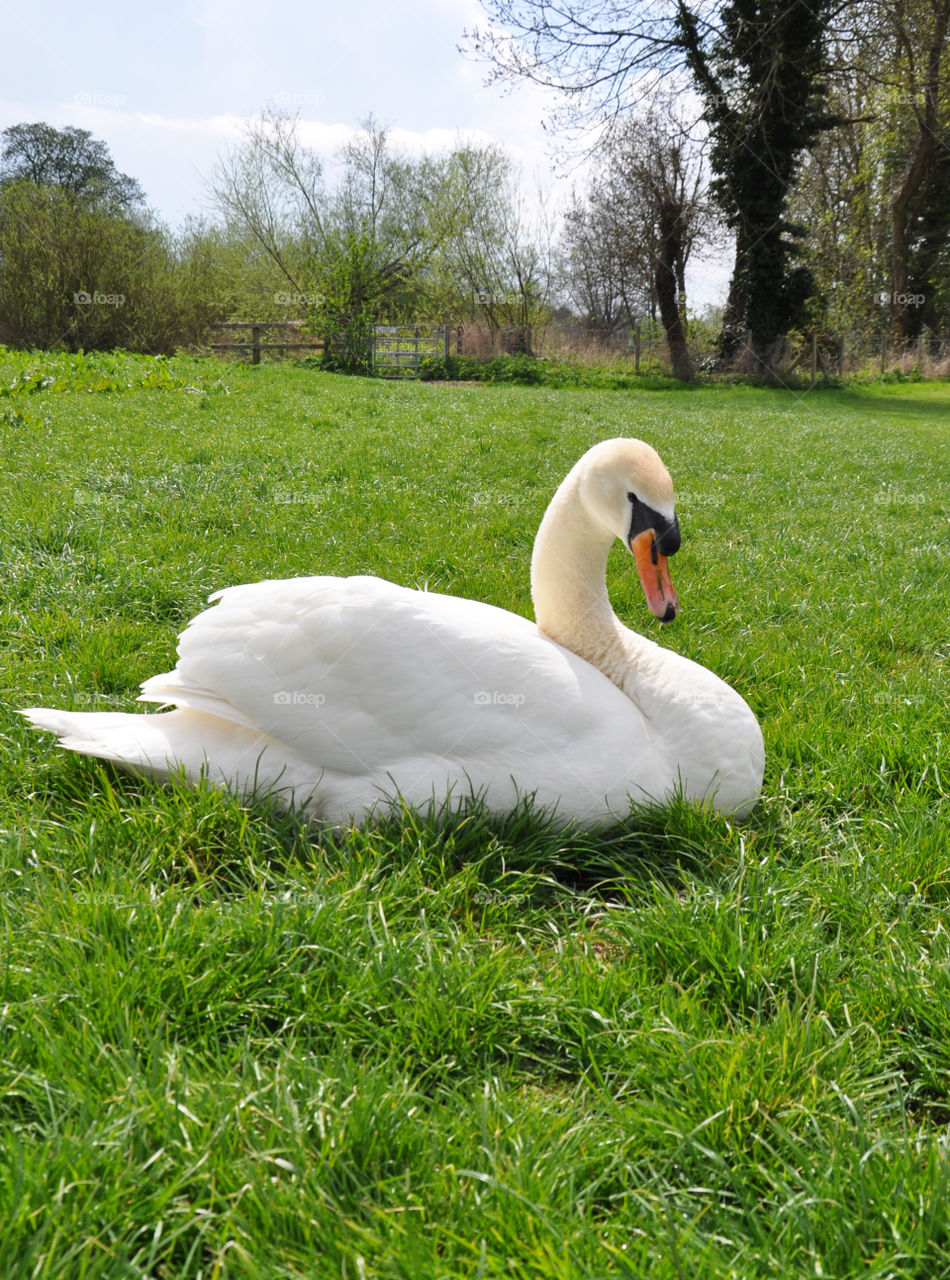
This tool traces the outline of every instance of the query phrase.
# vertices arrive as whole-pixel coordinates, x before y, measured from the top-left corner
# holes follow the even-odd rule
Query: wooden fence
[[[901,372],[925,378],[950,378],[950,337],[927,334],[915,341],[899,344],[880,332],[850,331],[824,334],[809,333],[788,342],[781,374],[798,385],[807,380],[811,384],[861,374],[872,377]],[[651,370],[670,371],[668,348],[661,325],[646,318],[631,327],[607,331],[574,323],[551,325],[537,333],[535,351],[540,356],[592,364],[621,361],[637,373]],[[727,378],[737,372],[754,376],[758,373],[754,359],[738,357],[733,368],[721,369],[714,328],[693,326],[688,346],[698,376],[722,374]]]
[[[245,356],[249,351],[252,365],[261,364],[261,352],[273,352],[283,359],[290,352],[314,355],[321,355],[325,346],[322,340],[304,332],[302,324],[291,321],[260,321],[256,322],[224,322],[211,325],[212,332],[223,335],[232,332],[237,336],[229,341],[219,341],[212,344],[212,349],[216,354],[225,355],[229,354]],[[262,341],[262,335],[277,331],[277,341]],[[238,341],[243,332],[249,335],[249,341]]]
[[[368,355],[370,371],[380,377],[401,378],[417,378],[423,359],[445,359],[450,349],[450,327],[445,325],[426,324],[412,325],[375,325]],[[272,353],[284,358],[290,353],[320,355],[324,349],[323,341],[305,333],[300,323],[284,321],[259,321],[255,322],[223,322],[211,326],[214,333],[226,339],[214,342],[211,349],[218,355],[250,356],[252,364],[260,364],[262,353]]]
[[[454,326],[431,323],[375,326],[368,353],[369,372],[385,378],[416,378],[424,359],[444,360],[451,353],[485,359],[504,353],[533,350],[537,356],[593,364],[620,359],[635,372],[668,369],[667,344],[659,323],[646,320],[608,333],[576,323],[548,326],[533,332],[525,328],[495,329],[473,323]],[[798,383],[845,377],[859,372],[879,376],[894,371],[930,378],[950,377],[950,338],[929,335],[900,347],[884,335],[854,332],[829,335],[810,334],[789,345],[783,372]],[[213,342],[212,349],[218,355],[240,357],[259,365],[263,353],[279,357],[324,354],[324,341],[305,332],[301,321],[221,322],[210,327],[225,340]],[[713,333],[709,330],[688,343],[695,368],[700,376],[718,373],[719,366]]]

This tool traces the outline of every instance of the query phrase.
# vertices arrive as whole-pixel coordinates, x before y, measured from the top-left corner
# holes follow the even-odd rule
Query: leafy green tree
[[[225,220],[226,238],[244,249],[246,261],[256,259],[249,275],[277,286],[272,296],[283,304],[285,318],[304,317],[325,340],[328,365],[353,370],[366,368],[372,324],[387,304],[395,309],[411,275],[423,236],[399,214],[410,202],[405,190],[416,175],[391,155],[385,133],[369,121],[364,135],[343,152],[344,178],[337,193],[326,191],[320,158],[300,142],[296,119],[279,112],[265,113],[249,127],[244,144],[222,158],[211,177],[210,190]],[[263,318],[268,310],[262,307],[253,318]]]
[[[867,108],[867,101],[850,94],[837,100],[853,117],[838,128],[825,134],[803,165],[790,199],[790,217],[800,225],[808,225],[809,233],[803,256],[812,277],[812,293],[808,303],[807,328],[835,335],[851,332],[879,333],[883,314],[880,298],[886,287],[886,210],[881,200],[879,143],[861,118]]]
[[[45,348],[64,346],[71,350],[123,347],[127,349],[171,353],[180,343],[201,341],[210,320],[220,315],[210,260],[197,237],[188,231],[175,240],[141,205],[139,184],[115,171],[105,146],[80,130],[58,131],[41,124],[7,129],[0,192],[0,341],[16,346]]]
[[[811,307],[814,322],[840,332],[847,330],[883,335],[886,331],[900,345],[928,330],[940,333],[950,324],[950,0],[901,0],[896,4],[865,0],[849,34],[847,56],[841,51],[832,107],[846,121],[823,137],[803,167],[793,198],[793,215],[810,228],[809,264],[816,282]]]
[[[367,233],[348,232],[323,256],[319,278],[320,300],[312,323],[314,332],[323,338],[325,346],[324,366],[349,372],[366,372],[370,367],[373,329],[377,319],[380,301],[385,289],[385,281],[380,277],[374,243]]]
[[[127,210],[144,204],[144,192],[137,181],[116,169],[105,143],[94,138],[90,132],[70,126],[60,130],[43,122],[17,124],[7,128],[0,135],[3,144],[0,150],[0,187],[19,181],[27,181],[40,188],[54,188],[70,195],[86,206]]]

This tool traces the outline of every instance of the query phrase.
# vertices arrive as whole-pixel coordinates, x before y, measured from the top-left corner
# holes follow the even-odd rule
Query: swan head
[[[625,543],[634,556],[644,593],[651,611],[663,622],[673,621],[680,605],[670,577],[667,559],[680,547],[680,531],[674,507],[674,491],[670,475],[656,451],[643,441],[632,439],[612,439],[593,446],[580,461],[580,495],[586,509],[603,527]]]

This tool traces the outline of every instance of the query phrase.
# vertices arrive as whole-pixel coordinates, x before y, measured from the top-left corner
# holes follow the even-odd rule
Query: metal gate
[[[418,376],[422,361],[426,359],[445,360],[449,349],[449,327],[445,325],[376,325],[374,329],[371,365],[372,372],[381,377],[400,378],[413,378]]]

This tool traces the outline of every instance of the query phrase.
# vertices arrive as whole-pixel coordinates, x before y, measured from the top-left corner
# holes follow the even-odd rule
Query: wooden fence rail
[[[251,353],[251,364],[261,364],[261,352],[276,352],[283,357],[289,352],[302,352],[319,356],[323,351],[324,345],[322,340],[305,333],[301,324],[290,321],[260,321],[256,322],[221,322],[210,326],[213,332],[220,334],[234,331],[239,335],[243,332],[250,331],[250,341],[217,342],[212,344],[211,350],[218,354]],[[282,335],[278,341],[262,341],[262,334],[276,330]]]

